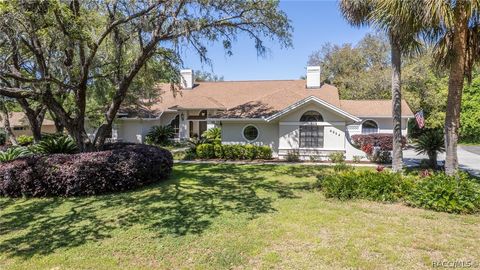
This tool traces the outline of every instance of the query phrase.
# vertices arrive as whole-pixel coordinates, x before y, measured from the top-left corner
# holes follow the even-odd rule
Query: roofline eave
[[[317,97],[313,96],[308,96],[308,97],[301,100],[272,115],[272,116],[265,118],[266,121],[269,122],[290,112],[302,106],[311,101],[313,101],[322,105],[347,118],[355,122],[359,122],[363,121],[359,118],[343,110],[338,107],[331,104]]]

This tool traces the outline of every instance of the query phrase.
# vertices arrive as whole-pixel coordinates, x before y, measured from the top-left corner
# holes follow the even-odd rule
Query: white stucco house
[[[222,144],[248,144],[267,145],[272,148],[274,156],[283,159],[289,151],[297,151],[302,159],[307,159],[311,156],[326,157],[332,152],[344,152],[349,160],[355,155],[365,154],[350,145],[350,135],[365,133],[392,133],[391,100],[341,100],[337,87],[327,84],[320,84],[320,67],[307,67],[306,80],[227,81],[223,82],[194,82],[193,70],[182,70],[183,83],[179,91],[171,91],[171,85],[159,85],[161,99],[147,108],[134,112],[126,110],[119,115],[112,132],[112,139],[120,141],[142,142],[151,127],[155,125],[172,125],[176,132],[176,139],[181,140],[201,135],[206,130],[212,127],[222,127]],[[402,133],[407,135],[407,120],[414,115],[406,102],[402,101]]]

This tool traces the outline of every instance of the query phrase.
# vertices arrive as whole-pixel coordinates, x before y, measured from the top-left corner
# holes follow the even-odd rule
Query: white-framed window
[[[248,142],[254,141],[258,138],[259,134],[259,131],[257,127],[253,125],[247,125],[243,128],[242,133],[242,135],[245,140],[250,141]]]
[[[378,125],[375,121],[371,120],[367,120],[363,122],[361,126],[361,130],[362,134],[369,134],[378,133]]]
[[[180,125],[180,115],[176,115],[176,116],[170,123],[170,124],[174,130],[174,137],[177,138],[179,137]]]
[[[299,128],[299,136],[300,134],[299,143],[300,148],[324,148],[324,126],[314,125],[301,125]],[[313,111],[307,111],[300,117],[300,122],[324,122],[323,116],[319,112]]]

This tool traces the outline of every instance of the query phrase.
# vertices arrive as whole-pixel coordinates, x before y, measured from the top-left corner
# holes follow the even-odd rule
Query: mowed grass
[[[411,208],[398,204],[384,204],[365,201],[342,202],[325,198],[320,191],[313,188],[317,174],[329,169],[322,167],[305,166],[233,165],[186,165],[176,164],[170,181],[129,192],[96,197],[36,199],[0,199],[0,269],[257,269],[352,269],[430,269],[434,261],[480,261],[480,216],[462,216]]]

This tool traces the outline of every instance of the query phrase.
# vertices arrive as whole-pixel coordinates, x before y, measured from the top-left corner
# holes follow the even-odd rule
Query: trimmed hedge
[[[357,147],[362,147],[370,145],[371,146],[377,146],[381,148],[379,149],[385,151],[389,151],[393,150],[393,134],[374,133],[376,134],[362,134],[352,135],[351,138],[355,145],[359,146]],[[405,147],[407,141],[405,137],[406,136],[402,136],[402,147]]]
[[[173,159],[169,151],[152,146],[129,144],[107,145],[104,151],[68,155],[64,154],[42,155],[35,155],[0,164],[0,195],[12,197],[81,196],[86,195],[92,195],[129,190],[166,179],[172,171]]]
[[[201,144],[196,147],[196,154],[198,158],[203,159],[211,159],[215,158],[231,160],[243,160],[266,159],[272,159],[272,151],[270,147],[266,146],[258,146],[249,144],[245,145],[235,144],[230,145],[230,144],[221,145],[217,144]]]

